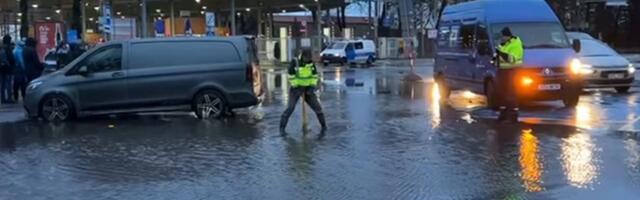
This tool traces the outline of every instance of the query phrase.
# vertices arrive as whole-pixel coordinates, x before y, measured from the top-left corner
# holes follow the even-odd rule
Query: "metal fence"
[[[345,40],[344,38],[312,37],[307,37],[297,38],[288,37],[284,38],[256,38],[256,45],[258,49],[258,55],[260,60],[263,65],[279,65],[290,61],[297,53],[300,49],[307,48],[311,48],[314,54],[314,59],[319,60],[320,53],[322,49],[337,41],[341,41]],[[380,37],[382,38],[378,38],[377,48],[377,54],[379,59],[405,59],[417,55],[417,51],[420,44],[416,38]]]

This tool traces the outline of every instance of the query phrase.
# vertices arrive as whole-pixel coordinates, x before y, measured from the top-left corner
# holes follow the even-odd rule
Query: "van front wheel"
[[[218,92],[214,90],[204,90],[197,95],[194,99],[193,105],[195,113],[199,119],[207,119],[220,118],[225,114],[227,107],[226,103],[222,95]]]
[[[569,95],[563,98],[563,103],[565,107],[570,108],[576,107],[579,101],[579,95],[577,94],[573,94],[575,95]]]
[[[48,122],[61,122],[66,121],[74,117],[75,115],[74,107],[70,100],[66,96],[60,95],[50,95],[45,97],[40,107],[40,117]]]

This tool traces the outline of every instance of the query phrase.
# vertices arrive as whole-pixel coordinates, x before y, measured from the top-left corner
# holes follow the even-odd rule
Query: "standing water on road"
[[[310,130],[307,134],[300,131],[301,119],[299,105],[289,123],[289,136],[281,137],[278,133],[279,116],[286,106],[287,77],[282,70],[265,70],[268,92],[263,103],[253,108],[238,111],[237,116],[221,120],[199,120],[187,113],[168,113],[88,118],[61,124],[51,124],[35,121],[23,121],[0,124],[0,199],[507,199],[640,199],[640,137],[637,133],[640,126],[640,93],[617,94],[612,91],[592,91],[585,93],[576,109],[563,109],[560,103],[531,103],[523,107],[521,123],[513,125],[494,124],[495,113],[484,108],[484,97],[465,92],[454,94],[447,104],[438,104],[437,88],[430,79],[429,67],[417,67],[425,81],[405,84],[401,79],[407,72],[407,68],[382,66],[374,69],[358,69],[326,68],[323,74],[324,85],[320,94],[329,126],[326,136],[318,137],[319,128],[313,115],[309,115]]]

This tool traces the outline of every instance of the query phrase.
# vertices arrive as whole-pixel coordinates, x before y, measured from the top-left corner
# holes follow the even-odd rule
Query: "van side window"
[[[364,47],[363,43],[361,42],[356,42],[355,44],[354,42],[355,49],[358,50],[365,48]]]
[[[475,25],[474,25],[468,24],[470,25],[464,25],[460,28],[459,39],[458,37],[458,42],[460,42],[462,50],[463,49],[472,49],[474,44],[475,29]]]
[[[489,36],[487,30],[487,28],[483,25],[479,25],[477,26],[476,35],[476,40],[478,55],[484,56],[492,54],[491,53],[491,48],[489,42]]]
[[[438,35],[438,43],[437,43],[439,48],[447,48],[448,44],[450,31],[450,27],[448,26],[442,26],[439,28]]]
[[[208,42],[196,41],[180,41],[178,42],[152,42],[136,43],[132,44],[130,64],[130,69],[183,66],[190,65],[213,64],[237,62],[241,60],[238,51],[234,45],[228,42],[206,41]]]
[[[354,46],[353,43],[349,43],[346,48],[346,51],[350,51],[354,50]]]
[[[460,28],[460,26],[452,26],[450,30],[449,39],[449,47],[452,48],[457,48],[459,44],[460,41],[458,37]]]
[[[122,69],[121,63],[122,61],[122,45],[111,45],[113,46],[108,46],[98,50],[83,60],[81,64],[77,66],[86,67],[87,71],[91,73],[110,72],[114,71],[118,71]]]

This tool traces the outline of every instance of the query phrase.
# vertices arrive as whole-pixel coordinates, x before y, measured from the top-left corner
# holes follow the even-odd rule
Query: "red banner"
[[[46,55],[50,53],[55,51],[57,44],[63,40],[65,31],[63,23],[57,22],[37,22],[35,26],[35,32],[37,43],[37,51],[41,62],[43,62]]]

